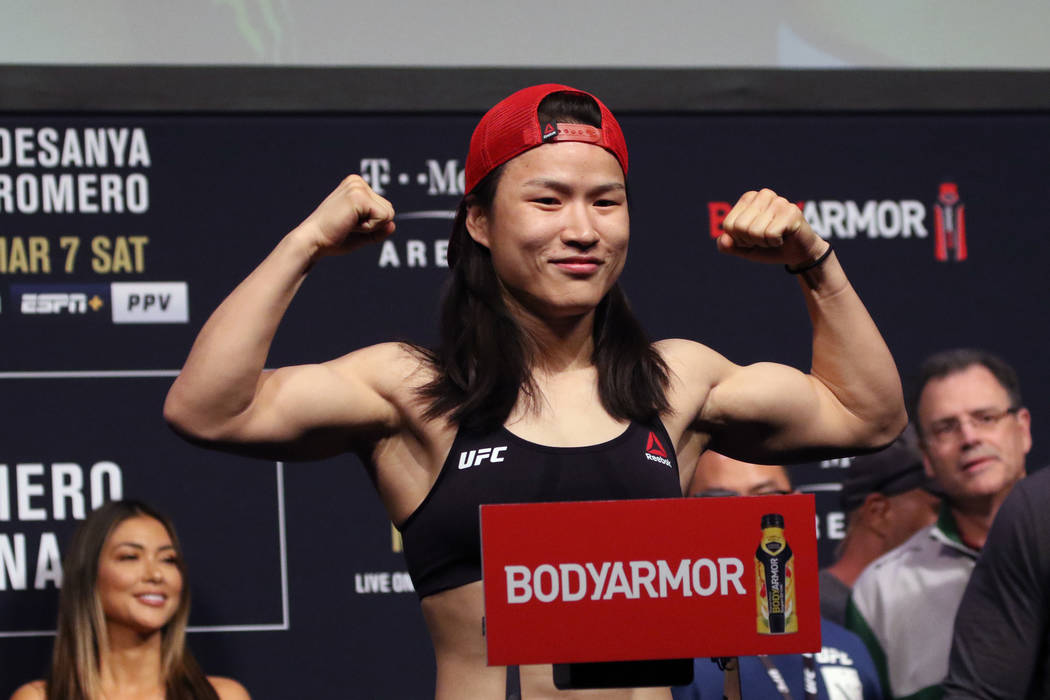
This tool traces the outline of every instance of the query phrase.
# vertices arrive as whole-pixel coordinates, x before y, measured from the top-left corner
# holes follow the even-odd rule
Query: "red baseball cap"
[[[611,112],[598,98],[584,91],[560,84],[542,84],[519,90],[498,103],[485,114],[474,130],[466,163],[465,192],[469,193],[489,172],[523,152],[545,143],[567,141],[592,143],[608,150],[616,157],[626,175],[628,167],[628,157],[626,143],[620,126]],[[551,123],[541,124],[537,113],[540,102],[549,95],[557,92],[572,92],[587,95],[597,103],[601,116],[601,128],[579,124]]]

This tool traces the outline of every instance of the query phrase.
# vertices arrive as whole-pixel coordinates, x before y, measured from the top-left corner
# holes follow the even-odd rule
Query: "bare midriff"
[[[506,696],[506,667],[487,665],[485,639],[482,633],[483,591],[482,582],[475,582],[425,597],[420,604],[434,647],[437,665],[436,700],[482,699],[503,700]],[[522,700],[597,698],[616,700],[668,700],[671,696],[668,688],[617,689],[561,691],[554,688],[551,665],[530,665],[520,667]]]

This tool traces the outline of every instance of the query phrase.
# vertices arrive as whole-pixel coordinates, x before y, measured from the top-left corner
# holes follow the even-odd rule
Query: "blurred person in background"
[[[11,700],[98,700],[120,698],[142,698],[170,700],[248,700],[248,692],[237,682],[227,678],[205,677],[184,641],[190,610],[190,598],[183,555],[172,522],[147,504],[134,501],[111,501],[90,514],[75,532],[63,563],[63,581],[60,593],[57,631],[49,677],[21,686]]]
[[[841,507],[847,518],[846,536],[836,550],[837,558],[833,564],[820,572],[821,616],[845,626],[847,605],[853,584],[867,566],[879,557],[900,545],[920,529],[930,525],[936,520],[940,499],[933,481],[926,474],[914,426],[910,426],[890,447],[879,452],[854,458],[840,495]]]
[[[945,700],[969,698],[990,699],[1044,699],[1050,696],[1050,535],[1050,469],[1044,468],[1017,484],[999,510],[965,591],[956,616],[948,677],[945,683]]]
[[[1030,413],[1023,405],[1017,373],[1004,360],[983,350],[955,349],[932,355],[922,365],[912,410],[928,475],[935,477],[945,497],[937,520],[870,565],[855,582],[847,613],[847,626],[864,639],[880,671],[883,688],[890,698],[939,697],[947,673],[953,626],[962,596],[997,512],[1016,483],[1024,477],[1026,456],[1031,446]]]

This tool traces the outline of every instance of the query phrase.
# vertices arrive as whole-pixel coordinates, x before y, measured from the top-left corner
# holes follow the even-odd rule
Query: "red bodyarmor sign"
[[[481,506],[482,545],[488,663],[494,665],[632,660],[816,652],[820,650],[819,602],[814,498],[807,495],[733,498],[695,498],[496,505]]]

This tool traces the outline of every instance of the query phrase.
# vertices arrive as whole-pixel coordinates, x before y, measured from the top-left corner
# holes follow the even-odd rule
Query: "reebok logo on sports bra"
[[[505,461],[501,454],[508,449],[506,445],[493,448],[483,448],[475,450],[464,451],[459,454],[458,467],[461,470],[476,466],[487,460],[494,463]]]
[[[672,467],[672,463],[668,458],[666,451],[654,432],[650,431],[647,442],[645,454],[647,459],[663,464],[668,467]]]

